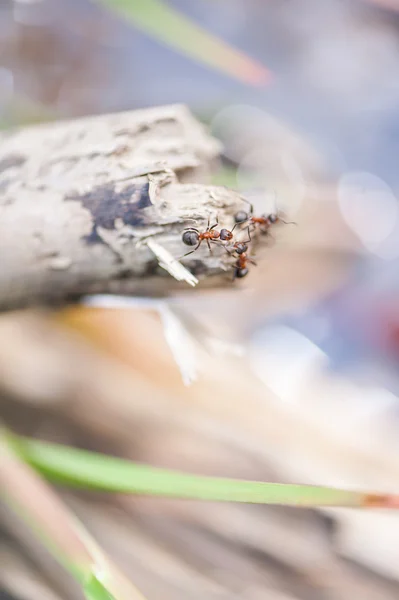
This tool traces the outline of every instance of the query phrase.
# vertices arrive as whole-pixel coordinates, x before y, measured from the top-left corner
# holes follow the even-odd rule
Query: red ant
[[[297,224],[294,222],[288,222],[282,219],[280,215],[275,213],[271,213],[268,215],[264,214],[258,217],[253,216],[253,205],[245,199],[242,199],[249,204],[250,208],[250,212],[248,213],[242,210],[237,212],[234,217],[236,225],[241,224],[247,222],[253,226],[253,230],[259,229],[262,233],[266,234],[271,225],[273,225],[279,222],[282,222],[286,224]]]
[[[251,241],[250,230],[248,227],[248,240],[241,241],[239,242],[235,242],[232,247],[232,251],[238,255],[234,266],[234,273],[233,280],[236,278],[243,278],[248,274],[249,270],[247,266],[249,262],[250,263],[256,266],[257,263],[251,259],[247,256],[248,244]],[[230,255],[231,253],[226,247],[226,250]]]
[[[257,263],[251,259],[247,255],[245,251],[241,251],[238,256],[238,257],[234,266],[234,273],[233,280],[236,278],[243,278],[248,274],[249,270],[247,265],[250,263],[256,266]]]
[[[208,215],[208,223],[207,228],[204,232],[200,232],[197,228],[192,227],[185,229],[182,238],[183,243],[190,246],[197,245],[193,250],[185,254],[184,256],[191,254],[197,250],[201,246],[202,241],[206,240],[210,252],[212,253],[210,242],[229,241],[233,238],[233,232],[238,223],[236,223],[231,231],[227,229],[223,228],[219,231],[214,229],[218,224],[218,219],[215,224],[210,227],[210,220]]]

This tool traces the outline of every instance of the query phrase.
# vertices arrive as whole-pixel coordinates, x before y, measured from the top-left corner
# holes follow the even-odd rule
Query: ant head
[[[270,224],[274,224],[278,222],[280,222],[286,224],[292,224],[297,225],[297,223],[295,222],[290,222],[283,219],[282,217],[285,216],[284,213],[279,212],[278,214],[273,213],[268,216],[268,220]]]
[[[245,243],[241,242],[237,244],[235,249],[236,253],[240,255],[248,251],[248,245]]]
[[[188,230],[183,233],[182,238],[183,243],[190,246],[193,246],[197,244],[199,240],[199,233],[193,230]]]
[[[224,241],[229,241],[233,238],[233,234],[230,230],[223,228],[220,232],[220,239]]]
[[[274,224],[278,222],[279,218],[277,214],[273,213],[267,217],[269,222],[269,223]]]
[[[243,223],[249,220],[249,215],[247,212],[243,211],[239,211],[234,215],[235,223],[238,224]]]
[[[235,277],[238,278],[242,278],[246,276],[248,274],[249,270],[248,268],[243,268],[241,269],[237,268],[235,272]]]

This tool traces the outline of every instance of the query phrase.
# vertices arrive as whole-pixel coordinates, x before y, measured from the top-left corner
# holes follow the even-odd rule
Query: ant
[[[288,222],[283,219],[279,214],[275,213],[271,213],[268,215],[264,214],[258,217],[253,216],[253,205],[245,199],[242,199],[249,204],[250,208],[250,212],[248,213],[243,210],[237,212],[234,217],[236,225],[238,225],[247,222],[253,226],[253,230],[259,229],[260,232],[266,234],[271,225],[273,225],[279,222],[282,222],[286,224],[297,224],[294,222]]]
[[[233,244],[233,245],[225,247],[226,252],[230,255],[234,253],[238,255],[240,255],[247,252],[248,250],[248,243],[252,241],[250,234],[250,229],[248,226],[248,239],[246,240],[238,241]]]
[[[246,251],[240,250],[236,261],[234,267],[234,273],[233,280],[237,278],[243,278],[248,274],[249,270],[247,265],[250,263],[256,266],[257,263],[248,257]]]
[[[238,223],[236,223],[231,231],[223,227],[220,231],[214,229],[218,224],[218,219],[214,225],[210,226],[210,220],[208,215],[208,223],[207,228],[204,232],[200,232],[197,228],[192,227],[185,229],[182,238],[183,243],[190,246],[197,245],[193,250],[185,254],[184,256],[191,254],[197,250],[201,246],[202,241],[206,240],[210,253],[212,253],[210,243],[220,241],[230,241],[233,237],[233,232]]]
[[[234,265],[234,273],[233,280],[236,278],[243,278],[248,274],[249,270],[247,265],[250,263],[256,266],[257,263],[251,259],[247,255],[248,247],[248,243],[251,242],[250,230],[248,226],[248,240],[241,241],[239,242],[235,242],[232,247],[232,251],[238,255],[236,261]],[[228,254],[233,254],[226,248],[225,248]]]

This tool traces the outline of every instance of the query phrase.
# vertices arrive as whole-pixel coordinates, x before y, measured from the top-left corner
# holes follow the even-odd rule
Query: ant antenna
[[[277,190],[273,189],[273,199],[274,209],[276,213],[278,211],[277,202],[277,196],[276,191]]]
[[[254,211],[254,207],[252,203],[243,196],[240,196],[240,199],[247,203],[249,206],[250,208],[250,212],[252,215]]]
[[[274,197],[274,201],[275,211],[278,212],[277,201],[277,196],[275,188],[273,191]],[[297,226],[298,224],[295,222],[290,222],[286,221],[280,217],[279,216],[279,221],[280,221],[285,224],[292,224]]]
[[[250,233],[250,227],[248,227],[247,232],[248,236],[248,240],[243,240],[242,243],[248,243],[252,241]]]
[[[279,220],[285,224],[292,224],[297,226],[298,224],[295,222],[288,222],[280,218]]]

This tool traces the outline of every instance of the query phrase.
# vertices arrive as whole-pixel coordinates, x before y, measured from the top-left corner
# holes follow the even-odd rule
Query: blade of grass
[[[271,73],[267,68],[237,49],[203,29],[189,18],[161,0],[95,0],[153,38],[190,58],[223,72],[247,84],[256,85],[265,85],[271,81]]]
[[[9,440],[13,437],[0,427],[0,500],[27,525],[40,541],[56,559],[76,580],[82,587],[88,600],[144,600],[130,581],[116,568],[79,521],[69,511],[43,480],[20,457]]]
[[[399,498],[393,495],[379,494],[318,486],[259,482],[192,475],[138,464],[125,460],[59,445],[29,440],[21,437],[11,436],[9,440],[18,455],[50,480],[70,486],[104,491],[201,500],[300,506],[309,506],[384,507],[395,508],[399,507]]]
[[[84,587],[84,593],[87,599],[88,600],[112,600],[112,596],[103,584],[99,581],[97,577],[91,576],[85,584]]]

